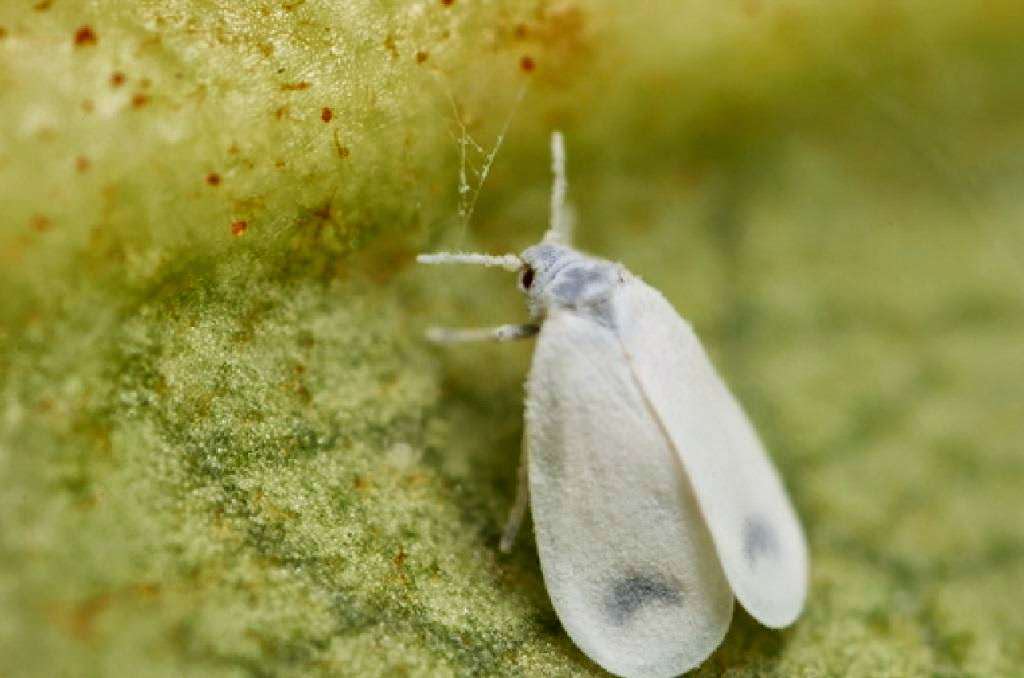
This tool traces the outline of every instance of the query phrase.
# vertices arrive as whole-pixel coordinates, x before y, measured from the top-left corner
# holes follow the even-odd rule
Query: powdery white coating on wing
[[[724,571],[738,600],[751,615],[766,626],[778,628],[791,624],[799,615],[805,602],[808,572],[807,546],[799,521],[775,469],[748,418],[715,371],[694,332],[660,293],[636,278],[617,290],[612,304],[616,328],[643,393],[652,406],[678,452],[715,543]]]
[[[564,628],[580,649],[609,672],[630,677],[674,676],[700,664],[721,643],[732,617],[733,597],[677,457],[639,391],[615,332],[587,317],[556,308],[544,323],[535,351],[527,389],[526,418],[531,509],[546,588]]]

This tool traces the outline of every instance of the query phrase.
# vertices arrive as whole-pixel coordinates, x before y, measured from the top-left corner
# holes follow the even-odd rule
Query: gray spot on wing
[[[682,605],[682,587],[660,574],[643,574],[631,573],[615,581],[605,598],[605,610],[609,619],[613,624],[621,626],[627,622],[642,608],[654,603],[672,606]]]
[[[747,517],[744,527],[744,552],[748,562],[752,566],[756,564],[757,560],[763,557],[775,558],[779,550],[779,546],[776,533],[769,523],[762,518],[757,516]]]

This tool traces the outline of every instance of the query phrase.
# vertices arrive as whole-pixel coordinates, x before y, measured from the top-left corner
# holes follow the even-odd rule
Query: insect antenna
[[[551,241],[567,246],[572,244],[573,213],[566,200],[568,186],[566,170],[564,137],[561,132],[556,130],[551,134],[551,141],[552,173],[553,177],[550,206],[549,228],[544,237],[544,241]]]

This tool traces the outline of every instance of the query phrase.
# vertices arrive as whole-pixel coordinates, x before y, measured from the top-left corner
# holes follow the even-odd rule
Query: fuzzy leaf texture
[[[1019,198],[1024,172],[1023,13],[1019,2],[806,0],[616,3],[587,0],[427,1],[21,0],[0,6],[0,670],[4,676],[602,675],[567,639],[546,597],[529,528],[508,557],[497,554],[497,538],[513,498],[529,345],[489,345],[435,351],[420,339],[426,325],[498,324],[526,318],[512,275],[498,270],[417,270],[414,254],[439,248],[518,252],[545,229],[549,185],[547,135],[557,126],[567,134],[569,185],[581,248],[624,263],[664,293],[694,326],[766,440],[809,534],[813,568],[808,608],[784,633],[761,628],[742,612],[698,676],[1009,676],[1024,665],[1022,482],[1024,214]]]

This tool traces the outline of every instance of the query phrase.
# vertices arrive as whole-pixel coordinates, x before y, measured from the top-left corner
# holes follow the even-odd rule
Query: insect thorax
[[[568,308],[591,315],[604,324],[611,324],[610,301],[616,287],[628,279],[629,274],[620,264],[585,255],[574,249],[558,245],[543,243],[526,249],[521,256],[525,263],[532,269],[533,281],[524,290],[528,297],[531,315],[538,318],[543,317],[552,307]]]

